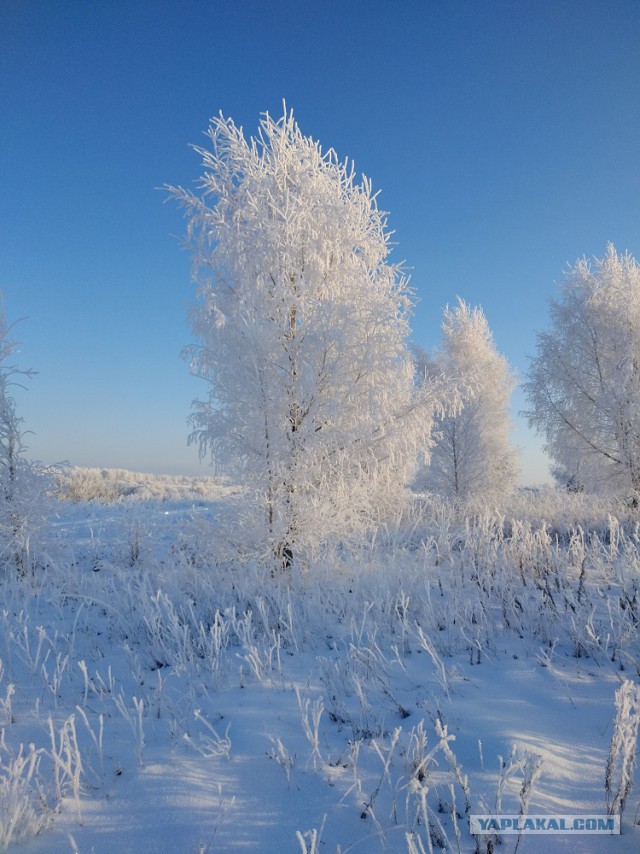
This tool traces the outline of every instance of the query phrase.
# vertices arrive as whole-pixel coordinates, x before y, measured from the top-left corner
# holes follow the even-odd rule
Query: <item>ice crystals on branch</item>
[[[498,353],[486,318],[481,308],[473,308],[460,299],[457,306],[445,310],[442,328],[442,345],[432,358],[418,348],[413,348],[418,374],[427,379],[442,375],[458,390],[458,396],[445,415],[437,419],[435,433],[436,443],[431,454],[430,464],[420,471],[415,485],[454,501],[479,501],[496,500],[513,491],[518,467],[516,450],[510,444],[509,400],[517,383],[506,359]]]
[[[298,555],[333,536],[355,536],[399,508],[420,447],[428,450],[434,411],[438,406],[436,384],[416,390],[407,345],[412,296],[400,265],[389,263],[389,234],[386,221],[367,178],[357,183],[353,166],[302,133],[289,110],[277,121],[265,113],[256,138],[246,139],[241,128],[222,115],[212,120],[208,133],[211,148],[197,148],[204,167],[197,193],[171,186],[168,191],[187,210],[187,240],[193,254],[198,301],[190,316],[199,343],[188,352],[193,371],[211,384],[207,398],[194,403],[192,441],[198,442],[201,453],[230,464],[245,488],[244,519],[258,549],[288,567]]]
[[[636,505],[640,494],[640,266],[630,254],[618,255],[613,245],[609,243],[604,259],[580,260],[567,273],[561,285],[559,298],[550,302],[550,330],[539,334],[537,352],[532,362],[525,388],[530,407],[525,413],[531,425],[546,438],[546,449],[554,461],[558,480],[575,490],[585,489],[628,498]]]

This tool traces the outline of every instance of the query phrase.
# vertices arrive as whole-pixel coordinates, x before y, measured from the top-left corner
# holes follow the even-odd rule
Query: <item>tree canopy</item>
[[[546,449],[555,463],[557,477],[572,487],[617,494],[637,501],[640,490],[640,267],[630,254],[619,255],[610,243],[603,259],[581,259],[567,272],[561,285],[559,298],[550,302],[550,329],[538,335],[537,353],[532,361],[525,389],[531,408],[524,413],[530,422],[546,439]]]
[[[443,375],[449,384],[458,389],[458,404],[437,419],[435,427],[435,442],[428,465],[420,471],[417,486],[454,500],[490,499],[505,495],[513,489],[517,470],[516,453],[510,443],[509,435],[511,424],[508,408],[511,395],[515,386],[515,379],[505,358],[497,352],[490,328],[481,308],[473,308],[460,299],[457,306],[445,309],[441,347],[431,359],[424,354],[417,360],[425,377]]]
[[[354,168],[301,132],[290,111],[276,121],[265,114],[257,138],[246,139],[241,129],[222,115],[212,121],[209,131],[211,148],[198,148],[204,167],[199,194],[177,188],[169,188],[188,213],[188,240],[193,252],[198,301],[191,316],[199,344],[190,351],[192,369],[210,383],[209,395],[194,406],[192,439],[233,471],[245,485],[245,511],[264,535],[271,551],[289,563],[293,552],[337,534],[357,532],[399,505],[420,448],[428,448],[436,399],[432,388],[415,395],[412,361],[407,349],[412,298],[400,266],[389,262],[390,245],[386,219],[366,178],[356,181]]]

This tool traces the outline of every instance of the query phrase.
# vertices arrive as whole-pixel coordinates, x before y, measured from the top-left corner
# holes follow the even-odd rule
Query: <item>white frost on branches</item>
[[[213,120],[209,130],[211,149],[197,148],[204,166],[199,195],[179,188],[168,189],[186,209],[199,301],[191,316],[199,343],[190,353],[192,370],[211,384],[208,398],[195,404],[192,440],[199,442],[201,453],[233,465],[237,476],[246,484],[246,512],[259,541],[288,566],[294,553],[336,535],[350,535],[383,518],[401,502],[420,447],[428,449],[436,397],[436,385],[423,388],[420,397],[415,394],[412,363],[406,347],[412,298],[399,266],[388,263],[390,233],[369,181],[356,182],[354,168],[301,132],[290,111],[277,121],[265,114],[257,138],[246,139],[241,128],[222,116]]]
[[[537,353],[532,362],[525,389],[531,408],[525,413],[530,424],[546,437],[546,450],[555,462],[557,478],[570,486],[637,499],[640,494],[640,268],[631,254],[618,255],[613,245],[609,243],[604,259],[579,260],[567,273],[561,285],[559,299],[550,302],[550,331],[539,333]]]
[[[43,527],[46,516],[46,493],[50,485],[50,477],[38,464],[26,460],[25,454],[23,419],[17,415],[15,401],[11,394],[11,387],[19,385],[18,378],[30,378],[34,372],[6,363],[17,349],[17,342],[10,338],[11,328],[7,322],[3,304],[0,294],[0,566],[12,573],[24,574],[32,563],[34,556],[32,537]]]
[[[637,748],[638,732],[640,720],[640,688],[629,680],[625,680],[615,692],[616,717],[614,722],[605,774],[605,788],[608,814],[613,815],[623,813],[626,801],[633,787]]]
[[[442,331],[442,346],[432,359],[424,354],[416,353],[417,366],[426,377],[442,374],[450,383],[458,387],[460,401],[457,408],[436,420],[436,443],[432,450],[430,464],[422,469],[415,485],[453,500],[466,501],[476,499],[487,500],[508,494],[513,489],[518,466],[515,451],[510,443],[509,401],[515,385],[515,379],[505,358],[497,352],[491,331],[481,308],[472,308],[459,298],[456,308],[445,310]]]

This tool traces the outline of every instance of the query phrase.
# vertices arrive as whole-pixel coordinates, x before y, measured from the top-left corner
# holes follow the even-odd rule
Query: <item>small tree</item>
[[[435,444],[431,452],[430,464],[421,470],[416,485],[451,499],[465,501],[473,498],[488,499],[508,494],[513,488],[517,471],[516,454],[509,441],[511,425],[508,409],[510,397],[515,386],[515,379],[505,358],[497,352],[485,315],[480,308],[472,308],[460,299],[455,309],[445,309],[441,350],[431,359],[425,355],[418,358],[421,371],[427,377],[442,374],[459,389],[460,403],[457,409],[438,419],[435,428]]]
[[[560,289],[560,298],[550,302],[550,331],[538,334],[537,354],[532,361],[525,390],[531,408],[525,412],[531,426],[546,437],[546,449],[555,464],[555,473],[559,480],[574,489],[584,488],[628,497],[637,502],[640,491],[640,267],[631,255],[618,255],[610,243],[603,259],[581,260],[567,272]]]
[[[17,415],[14,400],[10,393],[11,386],[19,385],[18,378],[29,379],[34,373],[30,370],[24,370],[6,363],[17,349],[17,344],[10,336],[11,328],[7,322],[3,304],[0,294],[0,562],[23,575],[30,564],[32,556],[31,544],[33,535],[42,526],[44,509],[43,500],[49,484],[49,478],[41,468],[25,459],[23,419]]]
[[[389,232],[368,180],[356,183],[353,169],[301,132],[289,111],[278,122],[265,114],[257,139],[246,140],[241,129],[220,115],[208,129],[212,150],[197,148],[204,165],[200,196],[179,188],[168,189],[186,207],[199,301],[191,316],[200,344],[190,350],[192,370],[211,384],[207,400],[195,403],[192,440],[239,476],[246,486],[244,511],[278,559],[289,565],[293,554],[331,536],[353,534],[399,506],[421,442],[427,448],[435,403],[434,389],[424,388],[419,401],[413,393],[413,365],[406,349],[412,300],[398,265],[389,264]]]

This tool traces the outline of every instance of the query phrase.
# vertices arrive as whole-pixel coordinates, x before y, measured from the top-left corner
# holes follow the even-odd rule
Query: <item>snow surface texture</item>
[[[514,522],[496,514],[465,521],[444,504],[417,498],[412,511],[359,550],[329,549],[312,565],[272,579],[268,569],[224,557],[226,499],[138,500],[57,504],[47,543],[48,563],[23,579],[4,577],[0,615],[0,845],[24,839],[18,850],[34,854],[77,851],[81,854],[203,854],[207,852],[360,852],[485,851],[488,838],[468,835],[468,813],[604,813],[631,780],[620,837],[503,836],[500,851],[640,851],[637,816],[640,788],[632,759],[633,685],[615,697],[620,686],[637,681],[640,666],[638,526],[611,518],[609,506],[587,512],[586,500],[547,493],[513,498],[526,521]],[[589,529],[568,528],[562,520],[562,512],[586,521]],[[552,531],[540,519],[556,520]]]

